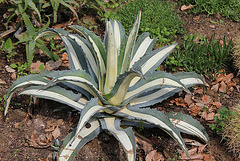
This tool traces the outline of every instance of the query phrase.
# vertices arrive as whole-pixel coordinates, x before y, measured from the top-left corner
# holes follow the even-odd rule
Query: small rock
[[[217,27],[214,25],[210,25],[209,24],[210,28],[215,29]]]
[[[15,72],[15,70],[9,66],[7,65],[6,64],[5,68],[7,72],[11,73]]]

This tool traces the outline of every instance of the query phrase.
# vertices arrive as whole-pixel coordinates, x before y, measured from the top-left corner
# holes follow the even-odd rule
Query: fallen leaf
[[[228,87],[236,87],[236,83],[231,81],[228,83]]]
[[[221,82],[225,76],[222,72],[221,74],[218,74],[216,80],[216,82]]]
[[[207,111],[203,111],[205,112],[202,112],[201,117],[206,120],[208,113],[207,115]]]
[[[43,65],[45,64],[39,61],[36,62],[31,64],[31,73],[38,72],[38,73],[41,72],[39,68],[42,64]]]
[[[204,157],[204,161],[215,161],[215,159],[212,155],[208,154],[207,153]]]
[[[203,153],[204,150],[207,145],[206,143],[205,145],[199,146],[198,149],[198,153]]]
[[[202,102],[203,100],[204,104],[208,104],[212,101],[212,97],[208,95],[203,95],[202,98]]]
[[[5,68],[7,72],[12,73],[16,71],[16,70],[7,65],[6,64]]]
[[[191,114],[196,115],[201,111],[202,108],[194,104],[190,105],[188,109],[189,113],[193,113]]]
[[[223,81],[220,83],[219,92],[225,93],[227,90],[227,86]]]
[[[198,87],[200,88],[194,89],[194,93],[203,94],[203,87]]]
[[[59,127],[57,126],[53,132],[52,133],[52,134],[55,140],[56,139],[61,135],[61,133]]]
[[[51,61],[46,62],[46,68],[50,71],[57,69],[60,65],[61,67],[62,62],[63,61],[59,60],[55,62],[53,60],[49,60]]]
[[[219,102],[214,102],[211,104],[217,107],[219,107],[223,105]]]
[[[146,139],[144,139],[139,136],[135,135],[135,138],[136,142],[140,145],[140,148],[141,146],[144,151],[146,155],[147,154],[153,150],[153,148],[152,144],[148,143],[151,141],[149,140],[150,141],[146,141]]]
[[[222,78],[224,79],[222,81],[226,82],[224,83],[229,83],[234,76],[233,73],[231,73],[229,74]]]
[[[188,106],[192,104],[193,103],[194,103],[192,99],[192,95],[190,94],[186,94],[184,100],[187,104]]]
[[[200,18],[200,16],[197,16],[192,19],[194,20],[199,20]]]
[[[15,72],[13,72],[11,76],[12,79],[15,80],[16,80],[17,76],[17,73]]]
[[[192,160],[192,157],[191,156],[197,153],[198,148],[197,147],[189,150],[188,151],[188,152]],[[185,159],[186,160],[190,159],[186,154],[184,151],[183,153],[181,153],[180,159]]]
[[[154,150],[149,153],[147,155],[145,159],[147,161],[164,161],[164,156],[160,153],[156,151],[158,150]]]
[[[214,116],[216,116],[216,114],[212,112],[210,113],[209,113],[205,119],[205,120],[209,121],[213,120]]]
[[[194,7],[192,4],[190,4],[187,6],[185,5],[181,6],[181,11],[184,11],[190,9]]]
[[[38,161],[50,161],[48,159],[44,159],[38,158]]]
[[[178,98],[174,98],[176,99],[170,101],[171,103],[175,103],[177,106],[187,107],[187,104],[182,97]]]
[[[214,85],[211,87],[211,91],[212,90],[216,92],[218,91],[220,84],[218,83]]]
[[[1,79],[0,79],[0,84],[3,85],[7,83],[3,80]]]
[[[199,142],[195,140],[186,138],[183,138],[183,139],[185,143],[185,144],[189,145],[196,146],[200,147],[204,145]]]

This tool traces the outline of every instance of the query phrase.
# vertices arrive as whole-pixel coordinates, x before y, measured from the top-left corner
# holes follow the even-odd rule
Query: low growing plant
[[[122,6],[117,8],[116,13],[111,12],[107,16],[107,18],[113,19],[113,18],[117,19],[123,24],[127,31],[131,29],[132,21],[133,23],[135,19],[135,16],[141,8],[142,12],[143,10],[142,20],[142,24],[139,30],[140,34],[144,32],[149,32],[152,37],[156,37],[157,39],[157,43],[161,45],[164,45],[169,44],[176,38],[176,34],[178,33],[182,34],[184,32],[182,28],[183,23],[178,16],[175,10],[174,11],[175,4],[171,2],[168,2],[156,0],[130,0],[132,1],[127,1],[120,5]]]
[[[210,124],[209,127],[213,130],[214,130],[218,133],[219,133],[223,132],[230,119],[235,113],[235,112],[229,110],[225,107],[221,108],[223,109],[219,109],[217,113],[220,115],[218,116],[214,116],[214,121],[216,121],[216,123]]]
[[[182,5],[187,5],[191,4],[195,6],[190,10],[190,11],[194,13],[206,13],[210,15],[217,14],[215,13],[220,13],[221,15],[234,20],[238,22],[240,17],[240,1],[238,0],[199,0],[179,0],[178,3]]]
[[[121,143],[127,155],[127,159],[133,161],[136,157],[136,144],[133,131],[131,126],[139,126],[143,123],[145,128],[156,127],[162,129],[174,139],[188,156],[188,152],[184,142],[180,134],[182,132],[194,135],[206,142],[209,140],[208,136],[205,130],[198,121],[193,119],[191,116],[181,113],[166,113],[150,108],[142,108],[162,101],[182,90],[189,92],[188,88],[197,84],[204,84],[202,77],[195,73],[191,72],[172,74],[155,70],[176,46],[176,44],[170,45],[160,49],[152,50],[156,39],[151,39],[148,33],[143,33],[137,40],[137,36],[140,23],[141,12],[140,11],[132,28],[127,36],[123,27],[117,20],[107,21],[105,36],[103,40],[87,29],[81,26],[71,26],[70,28],[82,34],[84,38],[61,29],[49,29],[41,33],[37,38],[43,37],[46,35],[53,35],[60,36],[64,43],[69,57],[70,70],[63,71],[43,72],[38,75],[29,75],[21,78],[14,82],[8,91],[6,99],[4,115],[8,114],[7,113],[12,95],[16,90],[21,89],[20,95],[24,94],[56,101],[67,105],[82,113],[77,126],[65,139],[62,148],[59,153],[59,160],[73,160],[78,151],[88,142],[94,139],[103,130],[107,131],[117,138]]]
[[[183,38],[182,45],[179,50],[175,51],[170,57],[166,59],[166,65],[169,66],[169,69],[173,69],[182,68],[189,72],[194,71],[201,74],[206,74],[209,72],[214,72],[216,73],[220,71],[223,67],[227,66],[231,57],[231,52],[232,40],[231,40],[227,43],[224,37],[223,43],[224,44],[222,44],[214,38],[214,34],[208,41],[206,37],[201,37],[201,39],[198,43],[196,40],[197,36],[197,34],[193,34],[195,35],[189,36],[188,35]]]

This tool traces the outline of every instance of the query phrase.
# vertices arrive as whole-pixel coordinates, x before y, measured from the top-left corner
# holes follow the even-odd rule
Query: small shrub
[[[176,51],[168,58],[166,60],[166,65],[169,66],[168,70],[179,68],[183,68],[187,71],[195,71],[198,73],[204,74],[208,74],[208,72],[212,72],[216,73],[224,67],[228,65],[228,63],[231,58],[231,51],[232,41],[226,42],[224,37],[223,44],[223,45],[212,36],[210,40],[208,41],[205,37],[201,37],[199,42],[196,41],[197,36],[196,34],[192,36],[185,36],[183,39],[181,47]]]
[[[240,124],[240,103],[230,110],[233,110],[235,114],[230,116],[226,123],[226,127],[225,125],[223,132],[223,137],[227,142],[229,148],[228,149],[235,154],[236,157],[240,158]]]
[[[213,130],[214,130],[218,133],[223,132],[225,128],[230,120],[231,117],[234,116],[235,112],[231,111],[225,107],[221,108],[223,109],[219,109],[217,113],[220,115],[218,116],[214,116],[214,121],[216,121],[216,123],[212,124],[209,125],[209,127]]]
[[[218,13],[222,14],[221,15],[231,19],[238,22],[240,17],[240,1],[238,0],[180,0],[178,1],[180,5],[186,5],[190,4],[194,5],[194,8],[189,11],[192,11],[194,13],[206,13],[212,15]]]

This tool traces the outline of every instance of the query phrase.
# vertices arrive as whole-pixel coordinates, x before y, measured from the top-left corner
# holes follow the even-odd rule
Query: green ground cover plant
[[[193,34],[195,35],[185,35],[183,38],[182,44],[179,49],[174,52],[170,57],[166,59],[165,65],[171,70],[172,68],[172,71],[177,71],[179,67],[180,68],[184,68],[185,71],[196,71],[197,73],[204,74],[208,74],[208,72],[218,73],[223,67],[227,66],[231,58],[231,54],[232,40],[228,41],[227,43],[224,37],[223,44],[223,45],[218,41],[214,38],[214,34],[208,41],[206,37],[200,37],[198,42],[197,40],[196,42],[197,34]]]
[[[106,18],[108,18],[113,19],[113,18],[117,19],[123,24],[127,31],[131,29],[131,24],[134,22],[135,16],[138,12],[141,9],[143,13],[142,16],[142,25],[139,30],[140,34],[144,32],[149,32],[152,37],[156,37],[157,41],[160,45],[160,46],[168,44],[173,41],[176,37],[177,32],[178,33],[184,33],[182,27],[183,23],[179,18],[175,10],[174,11],[175,4],[171,2],[168,2],[156,0],[148,1],[150,0],[130,0],[132,1],[127,1],[122,3],[120,7],[117,8],[116,13],[110,11],[107,15],[106,13]]]
[[[59,153],[58,159],[62,161],[67,160],[74,160],[74,157],[83,146],[88,142],[92,140],[103,130],[109,132],[121,143],[129,161],[134,161],[136,158],[136,144],[133,131],[131,126],[142,126],[144,123],[144,128],[157,127],[161,129],[171,136],[189,157],[188,152],[180,132],[182,132],[199,137],[199,138],[208,143],[209,138],[203,126],[189,115],[174,112],[168,113],[149,108],[144,108],[160,102],[177,93],[182,90],[190,92],[188,88],[198,84],[204,85],[203,77],[193,72],[184,72],[173,74],[155,70],[177,45],[175,44],[169,45],[162,48],[153,50],[156,40],[149,37],[149,33],[144,33],[138,37],[141,15],[140,10],[134,24],[127,36],[123,27],[119,21],[115,20],[106,21],[106,27],[105,36],[103,40],[92,32],[81,26],[74,25],[69,28],[84,36],[84,38],[61,29],[49,29],[40,33],[37,38],[44,38],[46,35],[59,36],[65,44],[69,59],[70,70],[49,72],[45,71],[40,74],[33,74],[19,78],[18,80],[14,82],[7,92],[4,115],[6,116],[12,96],[14,92],[21,89],[19,94],[30,95],[36,97],[52,100],[68,105],[81,113],[77,127],[66,137]]]
[[[180,0],[177,2],[181,5],[187,5],[191,4],[194,5],[194,9],[193,7],[190,11],[196,14],[201,13],[206,13],[210,15],[217,14],[215,13],[220,13],[221,15],[231,19],[238,22],[240,17],[240,1],[238,0]]]

